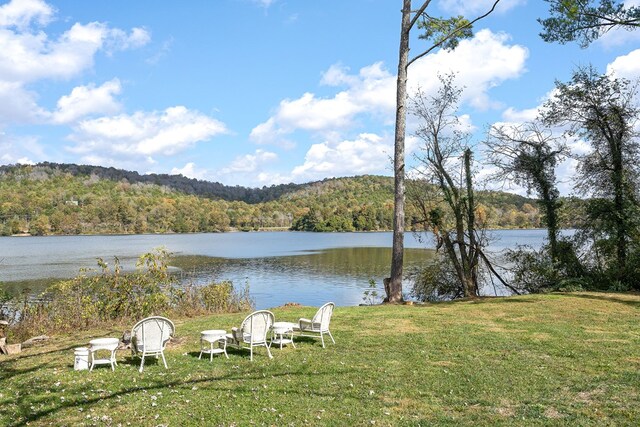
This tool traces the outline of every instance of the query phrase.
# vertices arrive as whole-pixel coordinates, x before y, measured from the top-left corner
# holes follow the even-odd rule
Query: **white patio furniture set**
[[[201,332],[201,348],[199,359],[205,354],[209,354],[211,362],[214,354],[224,354],[227,359],[227,345],[250,350],[250,361],[253,361],[253,347],[265,347],[269,358],[273,358],[270,348],[274,344],[280,346],[291,344],[295,349],[294,334],[299,336],[319,338],[325,348],[324,335],[328,335],[335,345],[335,341],[329,329],[335,303],[329,302],[320,307],[311,320],[304,318],[299,319],[297,323],[287,322],[275,322],[275,315],[267,310],[256,311],[247,316],[238,328],[234,327],[229,334],[224,330],[206,330]],[[175,326],[168,318],[153,316],[137,322],[131,332],[131,350],[134,356],[140,356],[141,360],[139,371],[143,371],[146,357],[153,356],[162,359],[165,369],[167,366],[164,351],[167,344],[175,332]],[[109,364],[114,371],[117,365],[115,354],[120,341],[116,338],[100,338],[90,341],[90,348],[76,348],[76,369],[92,369],[99,364]],[[97,357],[98,352],[102,354],[109,352],[109,357]]]
[[[330,302],[321,306],[311,320],[303,318],[299,319],[298,323],[286,322],[275,322],[275,317],[273,313],[267,310],[260,310],[252,313],[245,318],[239,327],[232,328],[231,333],[221,330],[210,330],[201,332],[201,352],[199,357],[208,352],[211,361],[214,354],[223,354],[228,358],[226,350],[228,345],[250,350],[250,360],[253,360],[253,347],[265,347],[269,358],[273,358],[270,349],[273,344],[277,345],[282,349],[283,345],[291,344],[295,349],[294,335],[309,337],[320,338],[324,349],[324,335],[328,335],[335,345],[335,341],[329,329],[330,322],[335,304]],[[218,347],[213,346],[217,343]]]

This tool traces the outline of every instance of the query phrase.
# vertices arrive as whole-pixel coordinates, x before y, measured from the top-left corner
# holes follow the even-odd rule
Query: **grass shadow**
[[[623,304],[640,310],[640,301],[635,301],[622,298],[618,297],[613,294],[609,293],[605,294],[596,294],[588,293],[590,294],[576,293],[558,294],[565,297],[581,298],[585,299],[601,301],[608,302],[613,302]],[[619,295],[634,295],[636,294],[621,294]]]
[[[262,381],[266,378],[259,373],[255,372],[249,376],[229,371],[221,377],[217,376],[208,376],[201,378],[180,380],[160,381],[153,385],[143,385],[131,387],[126,387],[120,390],[112,392],[107,395],[102,395],[82,400],[82,405],[90,405],[111,400],[117,400],[126,395],[138,392],[143,392],[147,393],[154,390],[161,390],[170,389],[176,387],[191,387],[201,384],[207,384],[207,388],[216,387],[211,384],[217,384],[221,380],[245,382],[249,380],[254,381]],[[59,402],[58,400],[53,407],[34,412],[31,406],[24,403],[18,402],[18,406],[22,407],[23,419],[7,425],[10,427],[18,427],[29,425],[38,421],[45,417],[67,408],[77,406],[79,402],[72,400]],[[270,374],[271,379],[282,376],[287,377],[293,375],[309,375],[301,369],[300,371],[289,371]],[[74,391],[74,395],[81,395],[85,392],[91,391],[91,385],[85,385],[84,387]],[[237,393],[244,393],[248,394],[252,393],[252,389],[248,386],[234,390]],[[314,375],[320,375],[333,376],[337,373],[330,371],[325,372],[315,372]],[[337,392],[330,398],[337,399],[343,394]],[[352,370],[346,370],[340,374],[346,375],[353,374]],[[286,391],[290,393],[296,393],[294,389]]]

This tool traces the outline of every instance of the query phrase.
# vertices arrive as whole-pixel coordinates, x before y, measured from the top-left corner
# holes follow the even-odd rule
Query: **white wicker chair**
[[[250,351],[250,360],[253,361],[253,347],[262,346],[266,348],[269,358],[272,358],[267,341],[268,335],[275,318],[272,312],[265,310],[259,310],[248,315],[241,324],[240,328],[232,328],[232,333],[226,335],[228,344],[232,345],[238,348],[248,348]]]
[[[320,338],[322,343],[323,348],[325,348],[324,337],[323,339],[324,334],[328,334],[334,344],[336,343],[329,329],[331,319],[335,305],[333,302],[328,302],[318,309],[318,310],[311,320],[304,318],[300,318],[297,326],[293,328],[301,336]]]
[[[141,363],[139,371],[143,371],[145,357],[150,356],[161,356],[165,367],[167,367],[164,351],[167,343],[173,335],[175,331],[175,326],[169,319],[158,316],[153,316],[140,321],[132,328],[131,337],[131,350],[134,355],[140,355],[141,359]]]

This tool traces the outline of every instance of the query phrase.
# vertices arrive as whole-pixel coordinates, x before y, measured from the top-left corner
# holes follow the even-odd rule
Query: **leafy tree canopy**
[[[544,30],[540,35],[545,42],[558,42],[562,44],[576,41],[584,48],[607,32],[615,28],[622,28],[629,31],[640,28],[640,6],[625,6],[624,2],[613,0],[544,0],[550,4],[550,17],[538,20],[542,25]]]

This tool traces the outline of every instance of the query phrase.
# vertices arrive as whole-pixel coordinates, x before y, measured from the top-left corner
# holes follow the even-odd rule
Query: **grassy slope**
[[[177,321],[178,339],[166,353],[170,370],[151,362],[142,375],[137,372],[137,360],[132,362],[125,351],[118,354],[119,364],[114,373],[104,366],[91,373],[72,371],[73,348],[87,343],[91,337],[120,335],[119,329],[108,331],[83,331],[72,337],[56,337],[49,345],[25,351],[20,357],[0,358],[0,425],[104,425],[235,425],[430,425],[637,425],[640,415],[640,295],[583,293],[527,296],[421,306],[338,307],[331,325],[338,344],[322,349],[318,341],[300,339],[298,348],[273,349],[274,359],[269,361],[261,348],[251,364],[247,352],[230,351],[230,359],[197,360],[199,330],[230,327],[239,323],[245,314],[225,315]],[[312,307],[275,309],[276,320],[292,320],[313,315]]]

